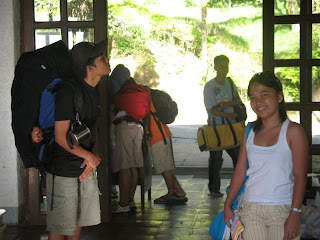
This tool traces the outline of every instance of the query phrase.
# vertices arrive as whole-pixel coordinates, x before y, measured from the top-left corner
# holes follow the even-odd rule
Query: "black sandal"
[[[169,195],[167,194],[162,196],[158,198],[157,197],[154,201],[154,204],[165,204],[169,201],[175,198],[175,196],[173,195]]]

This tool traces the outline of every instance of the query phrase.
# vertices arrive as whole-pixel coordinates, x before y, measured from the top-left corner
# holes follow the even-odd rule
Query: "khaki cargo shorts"
[[[175,169],[175,165],[173,156],[172,147],[171,137],[167,137],[169,138],[166,138],[167,144],[165,144],[163,140],[151,146],[150,147],[151,156],[153,160],[153,165],[155,173],[158,174],[162,173],[166,171],[173,170]]]
[[[54,176],[54,183],[53,206],[51,211],[52,189],[52,174],[47,173],[46,183],[47,195],[47,231],[54,232],[63,235],[74,235],[77,227],[90,226],[99,224],[101,221],[99,195],[97,177],[95,173],[80,183],[79,178],[74,178]]]
[[[116,125],[114,129],[115,135],[115,145],[112,154],[111,162],[112,166],[112,172],[114,173],[119,171],[120,169],[137,168],[143,167],[143,154],[142,147],[143,135],[143,131],[142,126],[138,126],[137,124],[133,123],[127,123],[126,121],[122,121],[120,124]]]

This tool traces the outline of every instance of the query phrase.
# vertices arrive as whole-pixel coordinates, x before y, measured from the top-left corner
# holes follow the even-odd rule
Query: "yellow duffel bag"
[[[228,121],[229,123],[227,124],[214,126],[214,127],[206,125],[203,126],[198,129],[197,136],[198,144],[200,151],[217,151],[241,146],[242,137],[245,131],[245,125],[244,121],[239,122],[232,124]]]

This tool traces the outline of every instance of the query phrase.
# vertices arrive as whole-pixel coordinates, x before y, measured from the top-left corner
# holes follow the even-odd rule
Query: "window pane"
[[[83,41],[88,42],[94,42],[94,28],[85,28],[83,29],[69,29],[68,32],[68,38],[69,40],[68,45],[69,49],[70,49],[76,44]]]
[[[276,68],[275,69],[275,74],[280,80],[283,86],[283,90],[285,99],[285,102],[300,102],[300,71],[299,67],[278,67]]]
[[[276,26],[275,24],[274,41],[274,51],[275,59],[299,59],[300,57],[300,25],[298,24],[277,24]]]
[[[34,12],[35,16],[34,17],[36,22],[44,22],[59,21],[61,20],[60,11],[60,0],[52,0],[48,1],[40,0],[34,0]]]
[[[320,102],[320,67],[318,66],[313,66],[312,69],[312,102]]]
[[[274,6],[275,16],[292,15],[299,15],[300,13],[300,0],[275,0],[274,3],[275,4]],[[313,0],[315,1],[317,0]]]
[[[312,173],[316,174],[320,174],[320,156],[318,155],[312,155]],[[320,178],[319,176],[313,176],[312,179],[312,186],[319,186],[320,180],[319,182]]]
[[[67,1],[68,15],[68,21],[93,21],[93,0],[69,0]]]
[[[300,112],[298,111],[287,111],[288,118],[292,121],[300,124]]]
[[[312,58],[315,59],[320,59],[320,24],[312,24]]]
[[[312,3],[312,13],[315,14],[319,14],[320,12],[320,1],[318,0],[313,0]]]
[[[320,144],[320,111],[313,111],[312,114],[312,130],[311,128],[312,134],[312,144]]]
[[[35,45],[36,49],[41,48],[48,45],[58,41],[62,39],[61,30],[62,29],[36,29],[35,32]]]

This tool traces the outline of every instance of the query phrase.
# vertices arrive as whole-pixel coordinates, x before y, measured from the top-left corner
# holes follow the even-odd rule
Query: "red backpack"
[[[129,115],[134,118],[138,120],[142,119],[150,113],[151,96],[149,88],[144,86],[138,85],[133,78],[130,78],[123,86],[119,92],[114,96],[115,107],[123,110]]]

